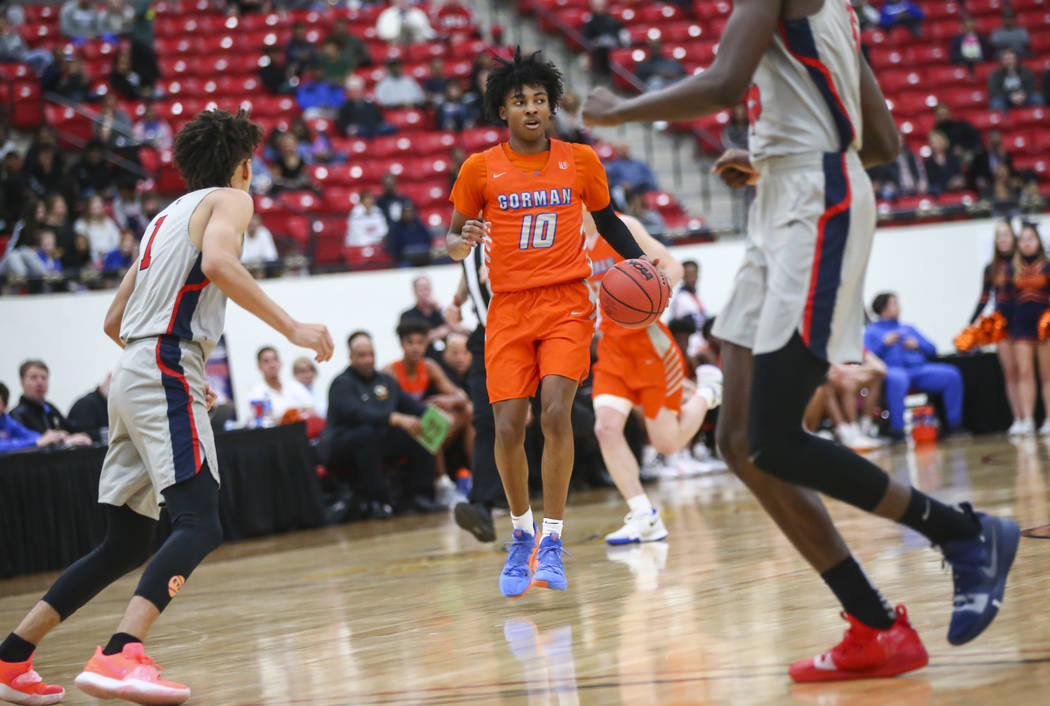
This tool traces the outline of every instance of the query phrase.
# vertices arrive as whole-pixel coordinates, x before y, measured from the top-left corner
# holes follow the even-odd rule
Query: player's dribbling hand
[[[737,189],[756,184],[759,178],[759,174],[752,165],[747,151],[736,148],[732,148],[723,153],[712,168],[712,172],[721,177],[724,182],[732,188]]]
[[[485,238],[489,235],[491,226],[488,222],[476,219],[466,220],[460,232],[461,239],[469,243],[472,248],[483,243]]]
[[[593,89],[585,99],[582,109],[582,116],[584,124],[588,126],[618,126],[622,121],[615,116],[615,110],[623,100],[603,85]]]
[[[288,337],[289,341],[295,345],[314,350],[316,354],[315,358],[316,362],[324,362],[330,359],[334,350],[334,344],[327,327],[321,324],[314,324],[296,323]]]
[[[218,396],[216,392],[206,383],[205,386],[205,396],[206,408],[209,412],[213,408]]]

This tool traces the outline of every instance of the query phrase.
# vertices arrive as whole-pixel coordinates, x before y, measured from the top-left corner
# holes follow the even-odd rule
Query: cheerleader
[[[1050,400],[1050,341],[1039,341],[1038,326],[1040,318],[1050,306],[1050,265],[1036,226],[1026,222],[1021,228],[1014,260],[1014,281],[1015,293],[1013,311],[1007,327],[1012,343],[1017,370],[1020,411],[1019,423],[1010,428],[1013,434],[1031,434],[1035,432],[1033,419],[1036,399],[1035,360],[1037,356],[1044,400]],[[1039,434],[1050,434],[1050,418],[1039,430]]]
[[[1015,294],[1013,261],[1017,251],[1017,239],[1013,229],[1007,220],[996,225],[993,258],[984,270],[981,296],[970,322],[974,323],[980,315],[994,293],[995,301],[995,310],[1001,314],[1007,322],[1008,327],[1011,320]],[[1018,370],[1013,341],[1007,338],[997,343],[998,355],[1003,373],[1008,401],[1014,421],[1009,430],[1010,434],[1025,433],[1021,422],[1026,419],[1020,401]],[[1029,415],[1028,422],[1032,424]]]

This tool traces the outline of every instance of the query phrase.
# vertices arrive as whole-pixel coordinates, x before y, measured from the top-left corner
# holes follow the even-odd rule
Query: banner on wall
[[[223,334],[206,362],[205,373],[207,383],[217,395],[216,405],[227,404],[233,405],[234,399],[227,348],[225,341],[225,335]],[[232,418],[236,419],[235,411]]]

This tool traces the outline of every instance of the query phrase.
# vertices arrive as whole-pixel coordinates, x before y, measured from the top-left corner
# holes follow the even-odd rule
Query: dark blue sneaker
[[[522,530],[513,530],[513,541],[506,543],[508,554],[505,564],[499,578],[499,586],[502,594],[507,597],[518,597],[525,594],[531,585],[535,566],[537,548],[536,539],[536,527],[534,523],[532,535]]]
[[[963,508],[979,522],[982,531],[974,538],[947,542],[942,546],[945,560],[952,566],[954,590],[953,611],[948,634],[948,642],[953,645],[962,645],[976,638],[994,619],[1002,603],[1008,572],[1014,560],[1019,542],[1020,530],[1014,521],[974,512],[965,502]]]
[[[564,574],[561,553],[569,554],[563,548],[559,534],[552,534],[542,538],[539,544],[537,555],[537,567],[532,581],[537,587],[559,590],[565,590],[567,586],[567,580]]]

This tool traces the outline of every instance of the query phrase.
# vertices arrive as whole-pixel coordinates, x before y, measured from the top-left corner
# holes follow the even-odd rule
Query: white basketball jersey
[[[190,239],[189,228],[190,218],[203,199],[216,188],[208,188],[195,191],[178,198],[152,220],[142,238],[134,288],[129,298],[121,324],[120,337],[125,341],[155,336],[168,335],[201,343],[207,355],[218,341],[224,327],[226,296],[204,276],[201,267],[203,255]]]
[[[848,0],[825,0],[819,11],[805,18],[780,21],[778,30],[756,69],[748,96],[748,104],[751,126],[749,149],[752,162],[797,153],[841,152],[861,147],[860,52],[859,28],[856,17]]]

